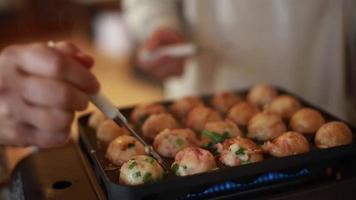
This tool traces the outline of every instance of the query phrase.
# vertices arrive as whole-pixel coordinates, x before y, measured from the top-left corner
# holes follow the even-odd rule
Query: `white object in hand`
[[[196,54],[197,49],[196,46],[190,43],[185,43],[183,44],[179,44],[162,47],[156,50],[152,51],[150,51],[146,50],[142,52],[141,57],[144,61],[152,61],[157,59],[163,56],[167,56],[172,58],[176,58],[192,56],[195,54]]]

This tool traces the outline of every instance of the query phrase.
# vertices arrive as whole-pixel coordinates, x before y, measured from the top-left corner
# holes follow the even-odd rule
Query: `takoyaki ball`
[[[203,105],[203,103],[200,98],[196,97],[188,96],[175,101],[170,107],[170,109],[173,114],[174,115],[181,120],[185,120],[185,119],[190,111],[195,107],[199,105]]]
[[[263,154],[262,149],[251,140],[249,139],[238,136],[238,137],[233,138],[226,140],[222,143],[217,144],[216,146],[219,153],[219,158],[220,162],[227,166],[232,166],[230,167],[243,165],[245,164],[258,162],[263,160]]]
[[[175,161],[172,165],[172,169],[174,173],[178,176],[185,176],[199,173],[206,172],[212,170],[216,168],[216,163],[213,155],[208,151],[201,148],[195,147],[186,147],[177,153],[175,157]]]
[[[223,119],[222,118],[218,112],[210,108],[203,106],[198,106],[189,112],[186,123],[188,128],[190,128],[199,133],[204,129],[206,123],[216,121],[220,121]]]
[[[118,137],[111,142],[108,147],[106,153],[106,158],[113,164],[117,166],[120,166],[125,162],[137,155],[145,155],[146,153],[143,145],[135,138],[131,136],[125,135]]]
[[[116,137],[124,135],[128,135],[129,133],[125,128],[121,127],[115,123],[115,122],[110,119],[107,119],[99,125],[99,126],[96,133],[97,139],[103,142],[108,143],[115,139]]]
[[[301,106],[300,102],[296,99],[288,95],[281,95],[276,98],[269,104],[268,105],[266,110],[269,112],[280,115],[282,118],[287,120],[291,118],[294,113],[298,111],[301,107]]]
[[[233,93],[233,92],[224,91],[216,94],[215,94],[212,100],[212,106],[222,114],[226,114],[232,106],[241,101],[242,101],[241,97]]]
[[[165,157],[167,157],[174,158],[174,157],[178,151],[186,147],[191,146],[197,146],[199,142],[194,132],[190,129],[166,129],[162,131],[155,137],[153,144],[154,147],[157,152],[161,155]]]
[[[285,157],[287,156],[300,154],[304,153],[309,152],[309,143],[305,136],[297,132],[291,131],[284,133],[271,141],[267,141],[262,147],[264,151],[269,153],[271,155],[277,157]]]
[[[226,139],[229,138],[238,137],[236,136],[241,136],[242,134],[238,126],[233,122],[229,120],[224,120],[226,121],[223,121],[209,122],[205,124],[204,132],[205,130],[211,132],[212,132],[221,136]],[[213,138],[207,136],[203,133],[201,136],[201,140],[203,144],[203,146],[207,146],[210,144],[214,144],[215,142]]]
[[[102,112],[96,111],[94,112],[92,112],[94,113],[90,115],[88,122],[89,127],[96,129],[98,128],[100,124],[106,120],[107,118]]]
[[[155,182],[163,179],[164,175],[164,171],[157,161],[153,158],[149,156],[144,155],[140,155],[134,157],[128,161],[124,163],[120,169],[119,182],[120,184],[131,185],[138,185]]]
[[[152,104],[147,104],[139,105],[136,107],[134,109],[131,114],[130,118],[132,123],[137,126],[141,126],[150,115],[154,114],[165,113],[166,111],[166,110],[163,106],[159,104],[154,103]]]
[[[349,144],[353,142],[353,136],[352,132],[348,126],[344,123],[343,122],[333,121],[334,122],[329,122],[321,126],[317,132],[316,131],[315,140],[315,145],[319,148],[327,148],[339,146]]]
[[[273,139],[277,137],[286,131],[287,129],[281,117],[277,115],[269,113],[259,113],[252,117],[248,124],[248,132],[247,137],[253,139],[255,139],[261,141],[265,141]]]
[[[170,114],[166,113],[162,113],[158,114],[154,114],[150,115],[148,119],[146,120],[142,126],[142,133],[146,138],[151,139],[153,140],[159,132],[163,131],[165,129],[173,129],[178,128],[180,127],[178,123],[174,117]]]
[[[242,126],[246,126],[247,125],[249,120],[256,114],[259,112],[259,108],[255,105],[249,102],[242,102],[234,105],[229,111],[227,118],[231,120],[237,124],[238,125]]]
[[[313,109],[307,108],[303,108],[296,112],[292,117],[290,121],[290,127],[295,131],[302,133],[308,134],[312,134],[316,132],[325,122],[324,118],[319,111]]]
[[[260,107],[262,107],[265,105],[269,103],[278,96],[278,93],[275,88],[267,84],[261,84],[254,86],[249,92],[247,96],[247,100],[251,102]]]

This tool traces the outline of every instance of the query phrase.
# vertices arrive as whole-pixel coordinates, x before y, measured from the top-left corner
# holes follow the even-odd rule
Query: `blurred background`
[[[76,44],[84,51],[93,56],[96,62],[93,71],[98,78],[101,84],[103,92],[115,102],[118,106],[125,106],[145,102],[160,100],[163,96],[162,89],[159,84],[154,84],[142,78],[135,74],[133,69],[129,67],[130,56],[133,46],[127,33],[127,29],[122,19],[120,2],[116,0],[5,0],[0,0],[0,50],[8,45],[22,43],[56,41],[66,40]],[[27,153],[27,149],[8,147],[6,150],[2,149],[0,154],[5,154],[8,159],[7,168],[12,168],[19,159]],[[76,131],[74,122],[73,127],[73,133],[75,136]],[[0,176],[3,174],[0,166]],[[89,110],[95,109],[90,105]],[[2,155],[0,161],[1,163],[4,155]]]
[[[56,41],[65,40],[75,43],[84,51],[92,55],[96,61],[94,72],[98,77],[103,86],[103,92],[113,98],[118,105],[126,105],[140,102],[156,100],[161,98],[161,91],[159,87],[154,85],[149,84],[140,78],[136,78],[131,72],[128,66],[131,52],[133,45],[127,33],[127,29],[121,17],[121,8],[119,0],[9,0],[0,0],[0,26],[2,27],[0,33],[0,49],[10,44],[34,42],[46,42],[50,40]]]
[[[354,0],[274,1],[208,1],[141,1],[129,0],[125,5],[131,5],[132,21],[137,22],[138,32],[148,32],[149,22],[154,25],[154,17],[158,21],[167,21],[172,14],[184,25],[184,30],[189,36],[188,40],[193,42],[207,59],[197,56],[197,67],[204,66],[203,70],[196,70],[190,66],[183,75],[182,87],[173,88],[174,93],[194,89],[206,88],[212,90],[209,84],[217,86],[213,89],[235,89],[256,84],[262,81],[283,87],[314,103],[330,108],[335,114],[343,113],[344,118],[356,122],[356,15],[356,4]],[[101,83],[102,91],[119,106],[125,106],[164,99],[164,91],[160,82],[154,82],[138,73],[132,62],[136,47],[134,42],[138,39],[130,34],[123,16],[123,3],[119,0],[0,0],[0,49],[11,44],[67,40],[74,43],[84,51],[93,56],[96,62],[93,71]],[[9,160],[6,168],[12,168],[15,164],[28,151],[20,148],[8,148],[1,151]],[[73,127],[74,136],[76,131],[74,122]],[[135,16],[143,18],[137,21]],[[216,63],[208,59],[215,59]],[[217,72],[210,69],[219,69]],[[89,111],[95,108],[90,106]]]

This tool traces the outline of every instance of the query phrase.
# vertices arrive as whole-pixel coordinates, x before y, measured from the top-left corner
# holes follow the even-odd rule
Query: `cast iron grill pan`
[[[78,123],[80,136],[80,145],[90,162],[100,183],[107,195],[108,199],[194,199],[208,199],[216,195],[223,194],[225,191],[219,191],[209,196],[200,196],[200,198],[190,195],[198,193],[209,187],[229,181],[247,184],[268,173],[275,172],[283,173],[287,175],[294,174],[301,170],[307,170],[309,173],[300,176],[277,181],[273,181],[260,185],[256,184],[251,187],[243,189],[235,190],[241,197],[251,194],[261,193],[272,190],[278,190],[291,188],[293,186],[303,184],[317,180],[325,180],[329,179],[325,175],[325,169],[328,168],[338,166],[356,154],[356,146],[355,142],[351,144],[327,149],[318,149],[313,145],[308,153],[280,158],[265,155],[265,160],[261,162],[235,167],[227,167],[214,171],[183,177],[179,177],[169,174],[164,180],[154,183],[136,186],[128,186],[118,184],[118,175],[117,170],[106,170],[111,167],[104,155],[106,147],[96,139],[96,135],[94,130],[88,126],[88,121],[90,114],[80,116]],[[279,94],[288,94],[298,99],[304,107],[308,107],[316,109],[320,111],[327,121],[337,120],[341,121],[336,117],[294,95],[279,88],[278,90]],[[125,116],[129,116],[134,107],[120,109]],[[201,97],[207,106],[212,95],[205,95]],[[237,91],[235,92],[245,98],[247,90]],[[173,101],[162,101],[161,104],[168,107]],[[356,129],[348,123],[347,123],[354,134]],[[311,141],[313,137],[306,137]],[[171,163],[173,160],[166,160]]]

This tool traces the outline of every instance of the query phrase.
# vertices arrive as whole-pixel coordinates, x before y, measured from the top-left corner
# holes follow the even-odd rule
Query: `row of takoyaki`
[[[316,110],[302,107],[299,101],[291,96],[285,95],[278,96],[277,90],[268,85],[260,85],[255,87],[249,92],[245,101],[239,96],[230,92],[223,92],[214,96],[211,102],[212,108],[205,106],[202,100],[197,97],[186,97],[178,100],[169,106],[170,115],[166,108],[159,104],[152,104],[137,106],[131,114],[130,121],[136,129],[140,130],[143,136],[153,141],[153,145],[157,152],[166,157],[176,158],[172,168],[176,175],[183,176],[208,171],[216,168],[215,156],[223,164],[227,166],[237,166],[263,160],[263,153],[268,153],[273,156],[280,157],[309,152],[309,143],[303,134],[315,134],[315,145],[320,148],[325,148],[352,143],[352,132],[343,122],[330,122],[325,124],[325,118]],[[128,132],[96,112],[89,120],[89,125],[97,129],[97,138],[104,142],[109,143],[106,154],[109,161],[115,165],[122,166],[120,172],[120,183],[134,185],[156,180],[163,177],[163,171],[153,158],[145,155],[144,147],[134,137],[128,136]],[[247,134],[245,139],[240,127],[246,127]],[[252,139],[265,143],[261,146],[256,145]],[[289,130],[286,124],[289,120]]]

